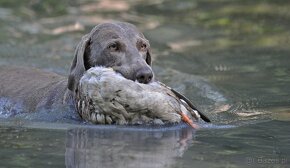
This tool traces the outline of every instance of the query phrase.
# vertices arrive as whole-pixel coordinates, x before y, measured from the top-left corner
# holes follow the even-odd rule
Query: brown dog
[[[143,34],[132,24],[120,22],[115,22],[113,23],[104,23],[97,26],[88,34],[83,37],[76,49],[74,58],[71,67],[68,79],[54,73],[46,72],[37,69],[4,67],[0,68],[0,97],[3,97],[20,102],[23,106],[23,111],[31,112],[43,108],[51,108],[55,106],[65,104],[74,105],[75,95],[79,81],[85,71],[94,66],[99,66],[110,67],[121,74],[126,78],[132,80],[136,80],[142,83],[148,83],[153,80],[153,73],[151,67],[151,61],[150,46],[148,40],[146,40]]]

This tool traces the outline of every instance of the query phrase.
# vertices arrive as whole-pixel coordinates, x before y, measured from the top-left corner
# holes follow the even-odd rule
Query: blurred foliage
[[[188,0],[183,1],[169,0],[156,5],[157,4],[150,4],[144,7],[140,5],[139,11],[161,17],[165,15],[171,19],[169,20],[163,19],[162,21],[172,24],[186,23],[193,26],[198,26],[217,32],[220,37],[212,40],[218,40],[210,45],[220,45],[221,48],[239,45],[247,45],[271,47],[288,48],[290,37],[290,1],[286,1],[280,0],[276,1],[266,0],[258,0],[254,1],[248,0],[198,0],[194,1]]]
[[[157,1],[153,0],[127,1],[114,1],[104,0],[95,2],[88,0],[77,1],[65,0],[60,1],[58,0],[0,0],[0,6],[3,8],[13,8],[13,13],[23,19],[33,20],[38,21],[36,19],[70,15],[72,10],[83,10],[82,7],[88,8],[88,6],[93,7],[102,3],[121,5],[125,3],[130,7],[130,10],[119,11],[109,10],[110,13],[105,12],[102,8],[91,9],[83,12],[75,11],[80,14],[91,15],[97,14],[99,17],[101,14],[104,19],[111,18],[118,20],[126,20],[138,25],[147,22],[157,22],[161,25],[166,24],[175,24],[186,23],[193,26],[203,27],[205,29],[211,29],[218,32],[220,36],[214,44],[221,47],[241,45],[247,44],[251,41],[251,45],[272,47],[276,46],[280,47],[287,48],[286,43],[289,43],[290,31],[290,1],[278,0],[279,1],[263,0],[257,0],[255,1],[249,0],[189,0],[179,1],[175,0]]]
[[[22,1],[16,0],[1,0],[0,2],[0,6],[6,8],[14,8],[15,10],[14,9],[15,14],[26,17],[30,17],[35,13],[37,13],[37,16],[58,16],[62,15],[67,14],[67,7],[70,5],[74,4],[73,1],[67,0],[60,0],[62,1],[56,0],[20,0]]]

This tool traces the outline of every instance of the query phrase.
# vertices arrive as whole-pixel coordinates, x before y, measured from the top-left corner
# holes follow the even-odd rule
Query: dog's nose
[[[142,69],[137,72],[136,77],[136,78],[139,83],[143,83],[146,84],[150,82],[152,80],[153,76],[152,70],[148,68],[149,69]]]

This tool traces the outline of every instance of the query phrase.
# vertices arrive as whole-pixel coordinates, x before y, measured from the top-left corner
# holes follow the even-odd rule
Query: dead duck
[[[77,98],[76,107],[81,117],[86,120],[96,124],[156,124],[177,123],[184,121],[194,128],[199,127],[194,122],[201,119],[207,122],[211,121],[191,104],[192,103],[185,97],[164,84],[157,81],[147,84],[143,84],[126,79],[121,75],[110,68],[100,67],[93,67],[86,71],[80,80],[77,93]]]

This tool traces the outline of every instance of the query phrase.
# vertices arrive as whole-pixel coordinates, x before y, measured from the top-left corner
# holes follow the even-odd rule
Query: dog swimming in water
[[[66,77],[53,73],[31,68],[15,67],[5,66],[0,68],[0,97],[4,97],[21,103],[24,111],[29,113],[43,109],[55,108],[59,105],[75,106],[74,110],[84,119],[96,124],[150,124],[177,123],[183,121],[189,121],[200,118],[206,121],[210,120],[201,113],[182,95],[161,83],[156,81],[151,66],[151,51],[149,42],[139,30],[133,24],[122,22],[111,22],[99,24],[83,37],[76,48],[68,77]],[[93,91],[100,86],[100,90]],[[98,78],[104,79],[98,82]],[[105,94],[97,94],[98,91]],[[95,80],[97,83],[90,83]],[[119,97],[115,95],[122,95]]]

